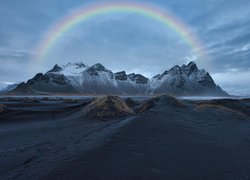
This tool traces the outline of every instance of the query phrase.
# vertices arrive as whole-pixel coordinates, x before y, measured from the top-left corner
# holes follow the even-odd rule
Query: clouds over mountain
[[[17,0],[11,1],[4,0],[1,4],[0,11],[0,21],[1,25],[0,34],[0,63],[5,65],[0,67],[0,81],[5,82],[18,82],[26,79],[39,70],[43,72],[51,66],[56,63],[64,64],[69,61],[83,61],[90,64],[94,62],[100,62],[117,71],[122,70],[129,72],[136,71],[150,76],[158,72],[177,64],[185,63],[187,59],[194,57],[190,48],[175,32],[152,19],[143,17],[129,13],[124,13],[108,14],[101,17],[94,18],[81,24],[65,34],[53,48],[42,65],[36,64],[36,59],[32,59],[34,53],[34,49],[42,36],[56,21],[67,14],[71,9],[78,7],[83,3],[79,0],[75,0],[64,2],[58,0],[50,1],[44,0],[32,1],[28,0],[20,1]],[[168,9],[184,22],[189,25],[192,29],[203,42],[210,58],[205,60],[197,60],[198,64],[209,71],[222,84],[227,84],[223,76],[230,74],[232,76],[232,68],[238,76],[244,78],[245,74],[241,72],[249,72],[250,64],[250,23],[249,19],[250,13],[250,1],[246,0],[231,1],[221,0],[213,0],[203,1],[193,0],[187,1],[183,0],[179,1],[173,0],[165,1],[161,0],[147,1],[159,7]],[[242,82],[242,86],[249,89],[250,79],[246,82]],[[87,4],[94,1],[83,1]],[[233,81],[229,87],[233,87]]]

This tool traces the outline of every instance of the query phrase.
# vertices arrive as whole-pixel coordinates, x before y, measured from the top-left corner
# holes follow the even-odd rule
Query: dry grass
[[[3,113],[7,111],[7,107],[5,105],[1,104],[0,105],[0,113]]]
[[[142,103],[139,108],[138,111],[138,112],[142,113],[147,111],[151,109],[155,104],[153,101],[149,101]]]
[[[205,105],[216,106],[222,107],[228,109],[230,109],[232,111],[237,112],[244,115],[249,116],[250,116],[250,108],[248,104],[243,100],[226,99],[217,99],[219,100],[215,100],[201,101],[195,104],[199,105],[197,106],[201,105]]]
[[[114,117],[124,116],[132,114],[134,114],[134,113],[126,104],[120,97],[116,96],[108,96],[100,98],[89,104],[83,109],[83,113],[87,116],[89,116],[93,118],[102,119]]]
[[[138,112],[145,112],[149,110],[155,106],[157,104],[162,105],[160,106],[165,106],[177,108],[183,108],[187,106],[182,102],[178,100],[174,97],[170,95],[160,95],[146,101],[141,104],[138,110]]]
[[[197,105],[196,108],[196,110],[200,111],[210,109],[215,109],[220,110],[226,112],[228,112],[242,116],[246,116],[244,114],[236,110],[222,106],[222,105],[206,104],[200,104],[202,105]]]

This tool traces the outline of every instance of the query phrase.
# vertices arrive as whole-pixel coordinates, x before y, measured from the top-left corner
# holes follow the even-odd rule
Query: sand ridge
[[[91,97],[74,100],[68,97],[49,98],[36,98],[39,102],[31,103],[20,98],[0,98],[0,104],[4,104],[8,110],[4,113],[0,113],[0,179],[83,179],[128,179],[234,179],[248,179],[250,172],[249,168],[250,158],[249,154],[250,148],[250,119],[246,110],[250,107],[250,100],[233,100],[234,105],[230,104],[228,100],[221,100],[217,103],[220,108],[206,108],[207,104],[214,104],[215,100],[205,101],[198,101],[180,100],[167,95],[158,97],[142,99],[131,98],[133,102],[130,106],[126,98],[109,96],[95,98]],[[82,114],[85,109],[94,109],[94,114],[100,110],[101,114],[106,116],[105,121]],[[230,112],[233,110],[239,112],[244,112],[244,116]],[[143,111],[135,111],[142,106],[146,106]],[[125,109],[124,117],[118,114]],[[205,110],[196,109],[204,106]],[[136,113],[126,114],[131,111]]]

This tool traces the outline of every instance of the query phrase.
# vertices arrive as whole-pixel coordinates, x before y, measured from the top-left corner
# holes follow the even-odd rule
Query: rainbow
[[[37,47],[35,51],[35,59],[38,59],[38,61],[43,61],[53,47],[60,38],[66,33],[80,23],[81,23],[94,17],[108,13],[117,12],[133,13],[154,19],[165,25],[166,27],[171,29],[175,32],[191,47],[192,51],[196,56],[204,58],[205,54],[202,44],[196,36],[190,31],[188,26],[183,23],[170,13],[149,5],[148,4],[126,3],[110,3],[106,4],[97,4],[90,6],[85,6],[75,10],[70,13],[60,20],[54,25],[45,34],[42,38]]]

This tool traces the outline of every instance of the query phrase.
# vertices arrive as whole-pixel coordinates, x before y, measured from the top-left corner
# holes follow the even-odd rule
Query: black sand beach
[[[82,110],[89,102],[85,100],[66,101],[61,99],[49,99],[26,101],[14,99],[1,99],[0,104],[4,104],[6,108],[0,115],[0,179],[133,179],[236,179],[250,179],[250,120],[249,111],[250,103],[249,99],[239,100],[228,100],[224,99],[218,100],[195,101],[189,100],[176,101],[170,98],[144,102],[140,101],[130,108],[137,113],[126,116],[107,119],[95,119],[83,115]]]

